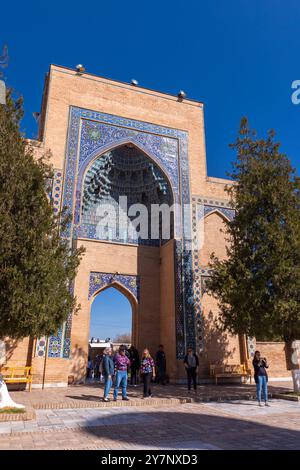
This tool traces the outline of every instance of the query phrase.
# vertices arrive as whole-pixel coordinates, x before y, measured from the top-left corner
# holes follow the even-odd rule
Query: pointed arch
[[[120,292],[129,302],[131,306],[132,316],[132,320],[131,335],[133,344],[138,344],[138,311],[139,307],[138,300],[134,294],[125,286],[116,280],[114,280],[104,285],[103,285],[90,296],[90,314],[92,309],[92,305],[97,296],[101,294],[104,291],[110,288],[113,288]]]
[[[124,196],[128,197],[128,208],[137,203],[146,207],[148,216],[151,216],[151,204],[157,204],[162,207],[167,206],[172,209],[170,216],[170,232],[167,239],[174,238],[175,224],[179,217],[179,208],[175,202],[175,195],[171,179],[156,157],[133,139],[123,138],[111,144],[94,151],[80,169],[77,183],[75,221],[79,233],[89,234],[88,238],[101,239],[107,240],[106,234],[97,234],[96,227],[99,220],[97,213],[97,208],[106,203],[110,204],[112,213],[111,218],[113,225],[110,241],[119,241],[115,234],[119,232],[120,209],[118,205],[118,196]],[[136,243],[147,244],[148,238],[138,237]],[[148,236],[151,231],[151,226],[147,225]],[[128,232],[125,228],[125,241],[127,240]]]
[[[214,214],[215,214],[219,215],[222,219],[226,221],[230,221],[230,218],[226,215],[220,210],[217,208],[214,209],[204,215],[204,220],[208,218],[210,216]]]
[[[127,137],[115,140],[115,141],[102,146],[91,153],[88,159],[85,160],[79,169],[78,174],[78,180],[77,189],[81,188],[80,189],[80,193],[82,193],[82,187],[87,173],[89,169],[98,158],[102,156],[106,153],[110,151],[114,150],[125,145],[132,145],[143,153],[146,157],[157,165],[163,174],[167,181],[171,191],[173,203],[176,201],[176,196],[174,193],[174,185],[172,179],[172,175],[168,174],[168,173],[156,156],[147,148],[141,143],[136,141],[134,138],[130,139]],[[81,204],[81,198],[80,201]]]
[[[110,288],[114,288],[123,294],[128,300],[133,308],[136,308],[138,305],[138,301],[136,297],[131,291],[118,281],[115,280],[111,282],[102,286],[91,295],[90,300],[92,304],[94,302],[93,301],[97,296],[99,294],[105,290],[109,289]]]

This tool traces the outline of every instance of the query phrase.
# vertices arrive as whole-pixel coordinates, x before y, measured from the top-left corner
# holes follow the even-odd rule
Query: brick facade
[[[50,339],[47,348],[36,356],[36,341],[22,340],[8,359],[8,363],[33,363],[35,385],[62,385],[70,381],[82,381],[85,375],[91,307],[96,292],[89,296],[91,272],[124,275],[139,278],[140,290],[138,299],[122,284],[114,284],[131,302],[133,313],[133,339],[139,350],[147,346],[154,355],[160,342],[165,345],[168,361],[168,373],[172,381],[181,380],[185,375],[182,358],[188,344],[195,344],[200,358],[199,378],[207,378],[211,362],[241,363],[246,360],[243,339],[220,334],[216,326],[217,302],[204,293],[202,286],[211,253],[215,252],[221,258],[226,257],[224,225],[224,218],[233,217],[224,189],[229,180],[207,177],[204,126],[203,104],[187,99],[180,101],[177,97],[86,74],[80,75],[69,69],[51,65],[45,84],[39,142],[33,142],[37,155],[50,148],[56,177],[51,193],[57,208],[65,202],[74,219],[66,234],[75,246],[84,246],[86,250],[75,281],[74,292],[82,309],[61,328],[57,337]],[[165,176],[175,201],[193,204],[193,210],[186,214],[180,213],[175,218],[175,238],[159,247],[103,241],[91,236],[89,231],[80,227],[80,196],[85,175],[94,160],[121,143],[129,142],[144,152]],[[203,215],[204,242],[200,249],[185,251],[186,236],[184,228],[198,222]],[[269,346],[268,356],[275,354],[276,374],[283,376],[282,346]],[[195,312],[190,306],[195,303]]]
[[[268,375],[272,378],[291,378],[291,372],[287,368],[286,358],[285,351],[285,342],[256,342],[256,349],[260,351],[262,356],[267,358],[269,365]]]

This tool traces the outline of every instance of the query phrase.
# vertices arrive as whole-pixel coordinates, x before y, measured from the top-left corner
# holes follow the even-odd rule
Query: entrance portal
[[[122,343],[128,347],[132,344],[132,337],[135,327],[134,322],[133,307],[126,294],[121,292],[119,286],[112,286],[103,289],[95,295],[91,305],[90,324],[90,330],[88,350],[88,362],[89,360],[87,375],[87,379],[99,379],[101,375],[101,364],[104,352],[107,347],[112,347],[115,352]]]
[[[110,287],[97,294],[93,301],[91,308],[90,327],[90,340],[99,341],[97,340],[117,342],[123,341],[126,342],[131,342],[132,324],[132,309],[130,303],[124,294],[114,287]]]

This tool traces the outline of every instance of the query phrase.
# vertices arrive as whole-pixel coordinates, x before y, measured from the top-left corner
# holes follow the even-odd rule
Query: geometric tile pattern
[[[176,357],[182,359],[186,353],[187,348],[191,347],[195,350],[196,346],[195,331],[195,320],[196,310],[194,294],[195,282],[193,271],[193,254],[191,250],[186,248],[184,244],[176,240],[175,243],[175,292],[176,314],[175,318],[176,326]]]
[[[93,161],[98,157],[111,149],[126,143],[131,143],[141,150],[160,167],[169,180],[173,193],[174,201],[179,203],[184,200],[189,203],[189,189],[187,151],[187,133],[173,129],[118,117],[102,113],[98,113],[71,106],[69,130],[69,138],[67,151],[63,203],[64,207],[68,207],[75,220],[76,226],[80,218],[80,211],[82,196],[83,180],[87,170]],[[180,237],[181,214],[177,213],[175,219],[176,235]],[[71,221],[64,234],[65,237],[70,237],[72,230]],[[179,188],[180,180],[184,187],[181,194]],[[80,235],[80,223],[75,229]],[[75,208],[73,206],[75,197],[76,201]]]
[[[70,343],[69,338],[64,337],[67,331],[66,326],[67,321],[58,330],[57,335],[51,335],[49,338],[48,357],[62,357],[69,358],[69,345]],[[54,213],[57,215],[61,209],[62,187],[63,183],[63,174],[62,170],[58,169],[53,169],[53,175],[52,186],[51,191],[49,195],[53,208]],[[37,342],[36,354],[39,358],[45,356],[46,352],[46,337],[42,337]]]
[[[63,175],[62,170],[54,169],[53,185],[52,190],[52,201],[55,215],[59,212],[60,208],[61,201],[62,189]]]
[[[186,349],[185,338],[184,308],[184,292],[182,288],[182,242],[175,240],[175,251],[174,255],[175,267],[175,317],[176,339],[176,357],[181,359],[184,357]]]
[[[70,357],[71,347],[71,337],[72,317],[72,311],[71,311],[68,316],[66,321],[64,325],[64,338],[62,352],[62,357],[64,358],[68,358]],[[74,295],[74,280],[71,286],[70,291],[71,295]]]
[[[225,218],[229,220],[233,220],[234,216],[234,210],[232,209],[227,208],[219,207],[204,205],[204,217],[213,212],[218,212],[224,216]]]
[[[140,280],[139,276],[133,275],[127,275],[110,273],[92,272],[90,273],[88,299],[90,299],[96,292],[105,287],[113,286],[115,282],[116,283],[121,285],[131,292],[134,296],[138,303],[140,299]]]
[[[192,206],[192,227],[193,253],[193,265],[194,287],[194,300],[195,316],[194,320],[195,324],[195,332],[196,352],[199,353],[203,352],[204,348],[204,340],[203,319],[202,314],[201,301],[203,293],[202,290],[202,286],[201,269],[199,261],[199,251],[196,246],[198,234],[197,227],[198,218],[197,217],[197,208],[193,197]]]
[[[254,354],[256,349],[256,341],[255,337],[251,337],[247,336],[247,343],[248,355],[249,359],[253,359],[254,358]]]
[[[63,332],[64,328],[60,327],[58,330],[56,335],[51,335],[49,339],[49,342],[48,357],[57,358],[63,357],[62,356],[63,336]]]
[[[45,336],[42,337],[37,339],[36,346],[35,357],[37,357],[41,358],[45,357],[46,351],[46,349],[47,337]]]

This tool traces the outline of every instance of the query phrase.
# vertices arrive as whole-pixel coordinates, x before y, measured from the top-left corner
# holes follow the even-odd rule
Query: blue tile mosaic
[[[247,341],[248,355],[249,359],[253,360],[256,348],[256,341],[255,337],[251,337],[247,336]]]
[[[89,299],[96,293],[100,290],[106,287],[120,285],[132,293],[138,304],[140,300],[140,277],[135,275],[129,275],[109,273],[97,272],[91,272],[89,280],[89,288],[88,297]]]
[[[60,327],[56,335],[53,335],[49,337],[49,342],[48,357],[57,358],[58,358],[62,357],[63,337],[63,327]]]
[[[185,132],[132,120],[125,119],[115,116],[84,110],[80,108],[71,107],[70,114],[69,137],[68,148],[66,160],[66,170],[64,188],[63,205],[69,208],[70,213],[74,216],[75,224],[80,218],[80,212],[83,181],[85,173],[92,162],[98,157],[111,149],[130,142],[142,151],[161,168],[171,185],[175,203],[189,203],[189,175],[187,153],[188,134]],[[175,213],[175,237],[180,237],[181,213]],[[62,236],[71,237],[72,226],[71,221]],[[180,179],[182,188],[181,197],[179,189]],[[76,199],[75,210],[73,206],[74,196]],[[114,125],[107,125],[108,122]],[[155,129],[156,134],[152,133]]]
[[[58,331],[56,335],[51,335],[49,338],[48,357],[58,358],[59,357],[69,358],[70,352],[70,344],[71,324],[72,314],[70,313],[67,320]],[[61,209],[61,203],[63,179],[63,171],[60,169],[54,169],[52,183],[48,192],[53,208],[55,214],[58,214]],[[36,356],[40,357],[44,357],[46,353],[46,338],[44,337],[37,340]]]
[[[42,337],[37,339],[36,345],[35,356],[41,358],[45,357],[46,351],[47,338],[44,336]]]

